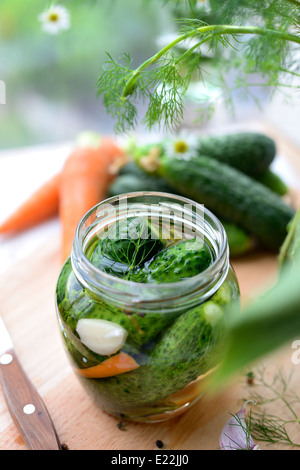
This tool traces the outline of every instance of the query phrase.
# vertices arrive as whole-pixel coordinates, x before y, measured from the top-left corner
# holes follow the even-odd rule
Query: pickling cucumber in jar
[[[102,202],[82,219],[76,234],[72,254],[63,267],[57,282],[56,297],[58,322],[66,352],[78,378],[99,406],[108,413],[123,419],[145,422],[163,421],[182,413],[203,395],[203,379],[219,364],[226,341],[226,327],[229,316],[239,311],[240,296],[237,278],[229,262],[229,249],[224,227],[212,213],[199,204],[180,196],[163,193],[144,192],[113,197]]]

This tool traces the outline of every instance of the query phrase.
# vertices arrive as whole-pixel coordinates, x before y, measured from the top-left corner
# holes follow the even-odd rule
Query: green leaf
[[[297,258],[300,253],[300,208],[289,225],[288,230],[288,235],[286,239],[281,248],[279,258],[280,267],[282,268],[288,264],[293,263],[295,258]]]
[[[294,339],[300,336],[300,291],[299,284],[300,262],[299,255],[292,267],[288,267],[284,269],[276,285],[268,292],[255,300],[240,313],[235,313],[230,320],[228,334],[228,348],[220,366],[212,378],[212,386],[219,386],[227,381],[244,367],[270,353]]]

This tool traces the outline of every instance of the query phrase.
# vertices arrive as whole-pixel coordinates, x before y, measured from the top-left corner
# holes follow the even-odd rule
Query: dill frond
[[[298,448],[300,447],[300,442],[294,442],[291,437],[289,429],[295,429],[300,425],[300,398],[296,392],[291,389],[291,383],[293,376],[293,370],[286,374],[281,368],[268,380],[266,378],[266,372],[263,368],[255,371],[254,388],[251,386],[252,394],[244,400],[253,402],[257,405],[255,411],[251,410],[246,421],[247,428],[253,439],[257,441],[261,441],[270,444],[282,444]],[[268,412],[268,405],[275,404],[278,411],[278,415]]]
[[[178,14],[178,37],[164,47],[134,70],[130,68],[130,57],[125,54],[121,63],[114,60],[110,55],[98,83],[98,91],[103,97],[107,111],[116,119],[116,131],[122,132],[134,128],[138,122],[137,103],[141,100],[147,103],[147,110],[143,120],[150,129],[155,125],[171,130],[177,127],[182,122],[185,99],[185,94],[197,70],[200,77],[210,77],[206,73],[207,58],[203,50],[203,46],[211,52],[209,66],[214,67],[224,94],[224,100],[230,102],[233,89],[244,88],[251,96],[251,77],[261,77],[261,86],[268,87],[272,92],[283,86],[300,87],[299,61],[294,58],[299,53],[300,37],[300,2],[296,0],[234,0],[227,2],[221,0],[210,0],[206,2],[210,7],[200,7],[195,0],[165,2]],[[236,82],[224,87],[227,72],[235,69]]]

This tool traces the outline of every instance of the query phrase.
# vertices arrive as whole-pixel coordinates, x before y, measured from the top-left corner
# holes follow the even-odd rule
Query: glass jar
[[[100,203],[85,215],[77,228],[71,256],[63,267],[57,283],[56,300],[59,324],[68,355],[78,377],[103,410],[122,419],[146,422],[156,422],[171,418],[181,413],[198,400],[203,393],[201,381],[218,364],[224,347],[226,322],[233,309],[239,306],[240,296],[238,284],[235,274],[229,263],[229,252],[226,234],[222,225],[212,213],[202,206],[188,199],[171,194],[152,192],[140,192],[114,197]],[[142,220],[149,220],[155,229],[153,237],[157,239],[171,229],[173,238],[199,240],[209,247],[212,258],[211,263],[202,273],[171,282],[157,283],[138,282],[121,278],[101,269],[91,262],[90,252],[114,224],[137,217]],[[105,350],[105,340],[97,340],[98,324],[107,327],[116,326],[112,333],[116,338],[116,350]],[[88,331],[89,342],[83,333],[88,320]],[[167,264],[162,270],[167,278]]]

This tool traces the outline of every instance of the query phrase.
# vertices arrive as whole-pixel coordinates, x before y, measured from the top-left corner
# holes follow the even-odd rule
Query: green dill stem
[[[129,267],[129,270],[127,274],[126,279],[128,280],[129,277],[132,271],[134,266],[135,266],[136,259],[138,252],[138,251],[140,247],[141,238],[139,238],[136,246],[135,253],[134,251],[133,259]]]
[[[282,71],[282,72],[290,74],[297,77],[300,77],[300,74],[296,72],[292,71],[289,70],[282,67],[280,67],[280,71]],[[300,4],[299,5],[300,7]]]
[[[265,28],[250,26],[220,25],[208,25],[197,28],[192,31],[182,34],[163,48],[153,56],[147,60],[134,70],[124,89],[123,94],[124,98],[131,94],[138,77],[145,69],[154,64],[165,54],[181,42],[187,39],[189,39],[199,34],[212,33],[207,40],[215,36],[225,34],[237,35],[238,34],[246,34],[267,36],[271,36],[288,41],[300,44],[300,37],[296,36],[296,35],[284,32]]]
[[[284,396],[279,395],[278,397],[279,397],[289,410],[294,417],[295,419],[295,423],[296,421],[299,425],[300,423],[300,421],[296,413],[293,409],[289,402],[288,402]]]
[[[300,2],[296,0],[287,0],[288,2],[293,4],[299,7],[300,7]]]
[[[204,39],[200,41],[182,54],[181,55],[175,62],[176,64],[181,61],[184,60],[185,57],[189,57],[187,56],[193,51],[199,47],[207,41],[211,39],[213,36],[213,34],[210,34]]]
[[[300,420],[297,415],[296,411],[293,408],[293,403],[300,404],[300,399],[297,394],[292,395],[293,399],[291,402],[291,395],[288,391],[292,375],[291,372],[287,378],[285,378],[281,371],[273,377],[273,382],[270,383],[265,380],[264,371],[258,371],[256,380],[256,384],[272,393],[272,397],[268,398],[265,398],[261,395],[256,395],[253,397],[247,398],[247,400],[255,400],[257,405],[267,405],[279,400],[288,408],[293,418],[285,419],[275,415],[269,414],[264,410],[255,412],[250,411],[251,422],[246,421],[253,439],[266,442],[270,444],[281,443],[299,448],[300,444],[292,441],[286,427],[289,424],[300,424]],[[278,390],[278,381],[281,383],[280,390]]]
[[[284,395],[277,392],[273,387],[269,387],[277,396],[278,398],[282,400],[282,401],[289,410],[294,417],[297,422],[299,422],[299,419],[296,413],[293,409],[290,404],[286,399]]]
[[[294,418],[295,418],[295,422],[298,422],[300,425],[300,421],[298,417],[296,412],[294,410],[291,405],[287,400],[285,396],[285,393],[288,385],[285,381],[284,384],[284,390],[281,394],[280,392],[276,390],[276,388],[266,382],[264,381],[266,380],[262,380],[263,385],[273,393],[277,399],[281,400],[284,404],[289,410]]]
[[[162,56],[179,43],[186,39],[190,38],[196,34],[197,34],[196,30],[195,32],[190,32],[180,36],[174,40],[142,64],[134,71],[133,71],[132,75],[128,81],[125,88],[123,94],[123,98],[129,95],[133,89],[137,78],[140,74],[144,70],[158,61]]]

